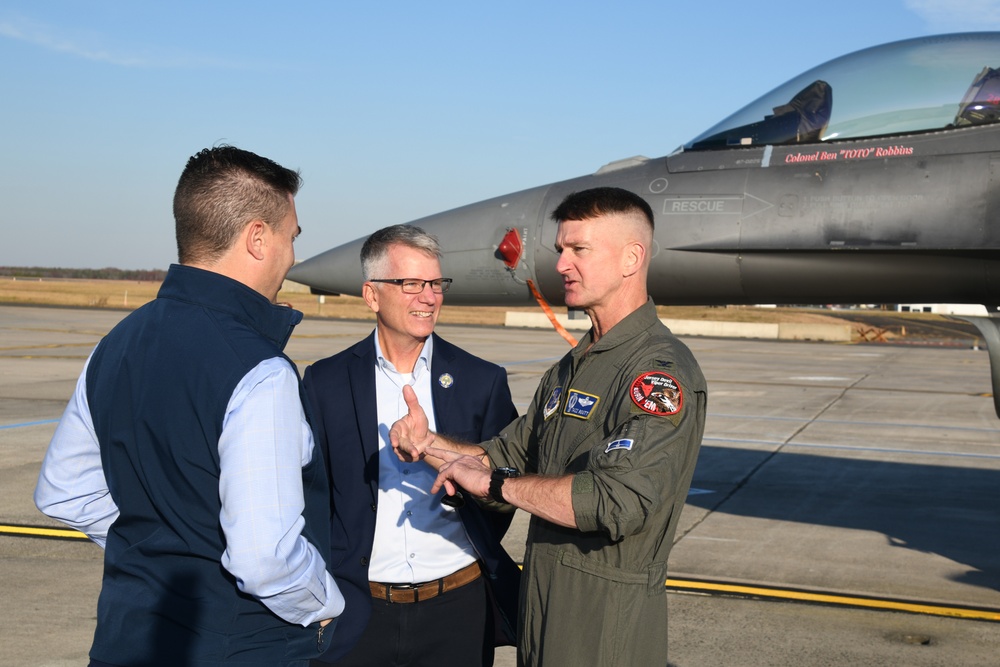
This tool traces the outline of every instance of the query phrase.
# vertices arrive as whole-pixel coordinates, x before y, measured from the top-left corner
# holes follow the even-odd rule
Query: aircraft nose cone
[[[365,239],[359,239],[353,242],[334,248],[295,265],[288,272],[287,279],[329,293],[360,296],[363,279],[360,258],[360,249]]]

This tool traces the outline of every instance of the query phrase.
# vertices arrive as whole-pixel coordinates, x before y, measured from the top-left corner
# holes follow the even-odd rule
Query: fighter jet
[[[994,400],[1000,417],[1000,122],[1000,32],[939,35],[900,41],[851,53],[813,68],[757,99],[659,160],[636,157],[609,163],[592,174],[499,197],[412,221],[442,241],[442,272],[455,280],[447,298],[450,304],[529,305],[537,296],[554,304],[562,304],[562,280],[556,269],[554,209],[568,193],[598,186],[620,186],[645,197],[655,212],[655,236],[648,291],[658,305],[970,303],[985,305],[991,317],[971,318],[981,330],[990,352]],[[294,266],[288,277],[321,292],[359,295],[361,238]]]

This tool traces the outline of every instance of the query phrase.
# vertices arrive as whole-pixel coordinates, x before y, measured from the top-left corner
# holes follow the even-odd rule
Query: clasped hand
[[[491,473],[491,468],[484,463],[481,458],[435,447],[430,447],[426,450],[428,455],[441,459],[444,463],[438,469],[438,476],[430,492],[435,494],[443,486],[447,494],[454,494],[458,486],[475,496],[482,499],[488,497]]]
[[[488,494],[491,470],[479,457],[464,455],[454,451],[435,446],[436,435],[428,429],[428,421],[412,387],[407,385],[403,387],[403,396],[408,408],[407,414],[393,424],[389,432],[390,442],[398,458],[402,461],[410,463],[422,460],[428,455],[443,462],[439,467],[439,475],[431,491],[435,493],[443,486],[448,494],[452,495],[456,493],[456,486],[460,486],[476,497],[485,498]],[[428,461],[438,467],[438,461]]]

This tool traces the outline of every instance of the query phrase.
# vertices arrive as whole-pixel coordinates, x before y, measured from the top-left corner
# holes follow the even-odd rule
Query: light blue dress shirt
[[[375,534],[369,568],[369,580],[384,583],[420,583],[442,578],[474,562],[477,555],[457,512],[441,503],[443,491],[432,495],[430,489],[438,474],[425,462],[406,463],[399,460],[389,441],[388,432],[394,422],[407,414],[408,409],[402,395],[402,386],[411,384],[428,419],[430,430],[436,429],[431,388],[430,360],[433,353],[433,338],[429,337],[425,343],[411,373],[400,373],[384,355],[376,333],[375,340],[376,363],[375,378],[379,439],[379,483]]]
[[[219,443],[220,467],[219,490],[221,502],[220,522],[228,545],[220,557],[223,566],[236,578],[239,589],[259,600],[285,621],[304,625],[341,615],[345,601],[317,549],[304,537],[302,469],[313,457],[313,437],[301,404],[296,373],[281,357],[262,361],[239,382],[228,404]],[[34,498],[37,507],[46,514],[85,533],[103,549],[108,532],[119,513],[108,489],[87,398],[85,366],[45,456]]]

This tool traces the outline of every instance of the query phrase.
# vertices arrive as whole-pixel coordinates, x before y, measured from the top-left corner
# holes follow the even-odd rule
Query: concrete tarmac
[[[994,413],[985,350],[879,345],[850,345],[687,338],[710,383],[709,417],[701,456],[670,562],[670,664],[676,667],[812,665],[996,666],[1000,637],[1000,421]],[[101,578],[101,550],[87,541],[32,538],[2,527],[20,525],[61,527],[36,511],[31,496],[44,452],[89,351],[126,312],[0,306],[0,600],[0,666],[57,667],[86,665]],[[507,367],[516,404],[524,410],[543,371],[568,348],[554,331],[440,325],[438,332],[453,343]],[[372,323],[308,319],[296,329],[287,351],[301,367],[344,348],[371,332]],[[516,559],[522,555],[526,520],[520,512],[505,543]],[[497,667],[514,665],[513,649],[499,650]]]

